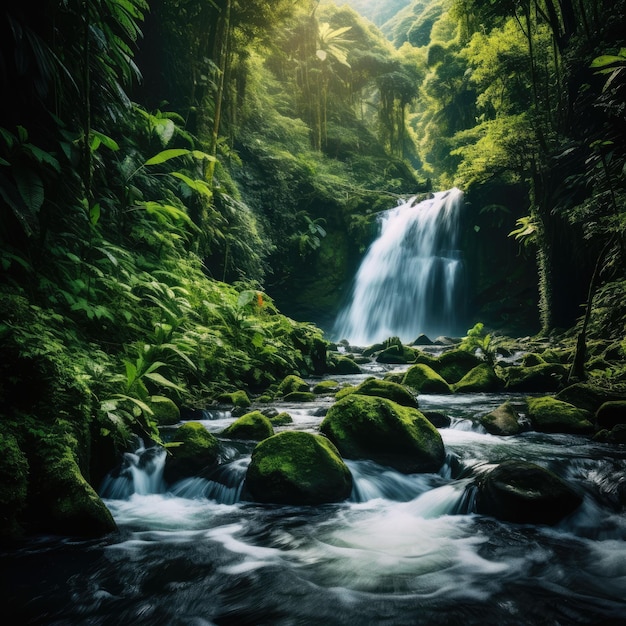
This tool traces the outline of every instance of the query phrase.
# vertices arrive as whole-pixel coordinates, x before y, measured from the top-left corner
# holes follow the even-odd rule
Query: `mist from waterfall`
[[[356,275],[349,303],[337,318],[333,333],[338,340],[346,339],[354,345],[368,345],[382,341],[391,336],[398,336],[404,343],[409,343],[422,333],[431,336],[464,334],[465,296],[464,268],[458,247],[460,210],[463,203],[463,194],[458,188],[436,193],[430,198],[418,203],[414,197],[380,215],[380,233],[367,252]]]

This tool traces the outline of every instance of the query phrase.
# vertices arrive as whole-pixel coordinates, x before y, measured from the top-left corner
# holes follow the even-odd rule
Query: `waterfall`
[[[356,345],[369,345],[397,335],[405,343],[409,343],[422,333],[434,336],[463,333],[464,299],[463,265],[458,248],[458,226],[463,193],[455,188],[447,191],[435,193],[432,198],[418,203],[413,198],[382,214],[380,220],[380,233],[367,252],[356,275],[349,304],[340,314],[335,325],[334,333],[338,339],[346,339]]]

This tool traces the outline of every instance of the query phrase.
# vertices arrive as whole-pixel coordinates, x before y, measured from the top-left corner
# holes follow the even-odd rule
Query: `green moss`
[[[572,405],[549,396],[540,397],[527,399],[528,411],[528,416],[535,430],[543,432],[554,432],[582,434],[593,432],[593,425],[590,420],[589,413]]]
[[[497,375],[492,367],[486,363],[482,363],[469,372],[457,383],[453,386],[454,392],[459,393],[488,392],[495,392],[502,388],[503,382]]]
[[[560,388],[568,373],[567,369],[564,365],[550,363],[527,367],[511,367],[506,369],[506,390],[511,391],[536,392],[544,392],[555,391]]]
[[[339,383],[335,381],[331,380],[323,380],[315,385],[313,389],[313,393],[319,395],[331,395],[336,393],[339,391],[340,387]]]
[[[259,441],[264,439],[273,435],[274,433],[271,421],[259,411],[254,411],[244,415],[236,420],[221,433],[222,436],[235,439],[254,440]]]
[[[322,436],[310,433],[295,431],[285,431],[267,439],[258,444],[254,450],[246,476],[246,487],[253,499],[260,502],[287,504],[313,505],[344,500],[349,496],[352,488],[352,475],[333,444]]]
[[[448,394],[452,393],[450,386],[440,375],[427,365],[420,363],[410,367],[407,371],[402,380],[402,384],[412,388],[419,393],[432,394]]]
[[[349,375],[361,373],[361,369],[357,363],[352,359],[346,356],[333,356],[331,363],[331,371],[337,375]]]
[[[251,402],[247,394],[244,390],[238,390],[234,392],[223,393],[218,396],[218,402],[231,405],[242,408],[246,408],[250,406]]]
[[[543,357],[536,353],[531,352],[524,355],[522,359],[522,366],[528,367],[545,364],[546,360]]]
[[[467,351],[458,349],[454,349],[442,354],[431,366],[440,376],[450,384],[458,383],[461,379],[473,369],[483,362],[473,354]]]
[[[180,479],[197,475],[206,469],[214,467],[218,462],[220,454],[220,444],[217,438],[213,435],[199,422],[186,422],[177,429],[172,439],[172,446],[168,448],[169,455],[166,462],[164,474],[166,480],[173,482]]]
[[[177,424],[180,420],[180,410],[176,404],[169,398],[162,396],[151,396],[150,401],[147,403],[153,412],[153,420],[160,426]]]
[[[12,537],[18,535],[20,531],[18,519],[26,504],[29,465],[26,457],[18,445],[17,441],[13,435],[0,433],[0,538]]]
[[[384,398],[353,394],[336,402],[329,410],[320,427],[320,431],[328,437],[335,444],[342,455],[348,458],[368,458],[397,469],[404,472],[437,471],[443,462],[445,456],[443,443],[437,429],[415,408],[403,406]]]
[[[299,376],[291,374],[284,378],[279,385],[278,390],[278,395],[285,396],[294,392],[308,392],[310,388],[308,384]]]
[[[479,421],[490,434],[505,436],[515,435],[522,431],[519,421],[519,416],[511,403],[506,401],[494,410],[487,414],[481,417]]]
[[[51,532],[56,534],[92,537],[100,536],[116,530],[116,525],[108,509],[81,473],[75,452],[76,440],[68,434],[61,438],[58,432],[37,437],[29,446],[29,462],[31,472],[28,499],[28,512],[27,522],[29,532]]]
[[[306,391],[297,391],[286,394],[283,399],[287,402],[310,402],[315,401],[316,397],[314,393]]]
[[[290,414],[286,412],[281,412],[274,416],[269,418],[270,421],[273,426],[282,426],[293,423],[293,420]]]
[[[403,364],[413,362],[415,359],[416,351],[407,346],[394,344],[388,347],[381,352],[376,358],[377,362],[388,364]]]
[[[417,408],[418,404],[417,400],[411,392],[401,385],[393,382],[371,378],[366,380],[358,386],[345,388],[336,394],[336,399],[341,399],[351,394],[358,394],[386,398],[395,402],[401,405]]]

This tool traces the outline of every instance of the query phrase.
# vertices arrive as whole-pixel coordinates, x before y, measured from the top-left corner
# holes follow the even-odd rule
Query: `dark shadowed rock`
[[[548,470],[534,464],[523,461],[511,460],[502,463],[479,479],[477,483],[476,509],[478,513],[489,515],[501,520],[517,523],[545,524],[553,525],[574,511],[582,503],[582,498],[562,479]]]

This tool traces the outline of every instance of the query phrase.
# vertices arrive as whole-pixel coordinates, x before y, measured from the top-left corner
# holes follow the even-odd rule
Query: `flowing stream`
[[[459,221],[464,193],[455,188],[435,194],[431,198],[418,203],[412,198],[380,216],[380,234],[370,247],[363,260],[355,278],[350,301],[338,318],[333,332],[338,340],[346,339],[354,345],[370,345],[384,340],[391,336],[398,336],[405,343],[410,343],[421,333],[434,337],[444,334],[456,335],[463,332],[465,301],[462,258],[458,249]]]
[[[523,413],[523,397],[499,394],[472,394],[455,396],[419,396],[421,409],[444,411],[452,418],[452,426],[441,430],[448,457],[439,473],[404,475],[370,461],[348,461],[355,483],[349,502],[315,507],[264,505],[246,501],[241,488],[253,443],[224,441],[224,462],[214,474],[167,485],[163,479],[164,452],[141,444],[124,458],[122,469],[107,477],[101,492],[121,531],[96,542],[44,537],[2,554],[4,615],[17,614],[15,624],[164,625],[199,625],[424,624],[504,625],[625,624],[626,613],[626,446],[599,445],[582,436],[529,433],[507,438],[486,434],[474,419],[508,399]],[[504,523],[473,512],[473,482],[478,472],[510,457],[525,459],[553,469],[585,497],[581,507],[555,527]],[[290,412],[295,422],[287,427],[315,432],[332,399],[322,398],[313,403],[276,406]],[[234,420],[229,411],[206,411],[200,417],[207,428],[216,434]],[[353,384],[368,375],[382,375],[379,365],[359,376],[346,379]]]

